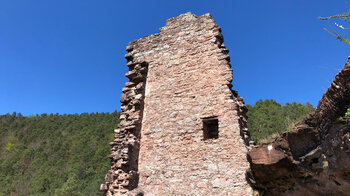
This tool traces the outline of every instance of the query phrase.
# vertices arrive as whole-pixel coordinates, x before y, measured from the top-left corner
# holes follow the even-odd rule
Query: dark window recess
[[[216,118],[207,118],[203,119],[203,132],[204,140],[211,139],[217,139],[219,137],[218,124],[218,119]]]

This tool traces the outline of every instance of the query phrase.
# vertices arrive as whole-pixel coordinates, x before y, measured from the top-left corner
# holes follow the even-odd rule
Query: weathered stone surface
[[[248,157],[251,167],[251,171],[249,175],[250,182],[265,195],[349,195],[350,187],[350,152],[349,147],[350,125],[341,125],[335,124],[336,119],[344,115],[345,111],[350,107],[350,58],[343,68],[337,75],[329,88],[324,94],[315,111],[299,122],[294,127],[290,132],[285,133],[282,137],[278,138],[271,144],[260,146],[249,152]]]
[[[145,78],[147,77],[147,68],[148,64],[143,62],[135,63],[136,69],[130,70],[126,75],[132,82],[126,83],[126,87],[122,89],[123,93],[121,97],[122,111],[120,118],[121,121],[118,128],[114,130],[115,136],[114,141],[109,143],[112,147],[112,152],[109,157],[111,160],[111,170],[109,170],[105,178],[106,183],[101,185],[100,190],[105,191],[105,195],[123,195],[127,194],[129,190],[136,188],[138,183],[138,176],[137,172],[138,168],[138,161],[140,145],[140,139],[141,123],[143,111]],[[128,53],[126,57],[129,61],[133,59],[132,54]],[[128,47],[128,52],[132,51],[132,47]],[[143,80],[136,79],[141,77]]]
[[[236,91],[231,90],[232,73],[228,51],[223,44],[223,37],[219,28],[208,13],[199,17],[190,13],[186,13],[174,18],[167,20],[166,25],[160,29],[160,33],[144,37],[129,44],[125,57],[130,70],[126,75],[130,80],[123,89],[121,122],[118,129],[115,133],[115,139],[112,143],[111,169],[106,176],[107,195],[121,195],[125,194],[139,195],[251,195],[252,191],[246,180],[245,171],[250,166],[246,159],[247,145],[249,141],[249,133],[246,127],[246,110],[243,99],[239,97]],[[205,140],[204,132],[210,130],[214,132],[218,130],[218,134],[206,134],[213,137]]]

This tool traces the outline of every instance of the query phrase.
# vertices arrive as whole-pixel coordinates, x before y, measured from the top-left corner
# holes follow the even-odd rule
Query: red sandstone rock
[[[291,131],[278,138],[271,144],[258,147],[249,152],[248,157],[250,164],[251,171],[248,176],[253,186],[259,189],[266,195],[348,195],[350,190],[350,160],[349,147],[350,125],[339,125],[335,124],[336,119],[342,116],[350,105],[350,57],[343,69],[337,74],[334,80],[319,102],[316,110],[301,121],[297,123]]]

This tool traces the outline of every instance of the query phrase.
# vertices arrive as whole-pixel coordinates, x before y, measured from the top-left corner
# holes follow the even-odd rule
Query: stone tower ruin
[[[247,184],[245,174],[249,166],[246,156],[247,152],[248,132],[246,128],[245,108],[243,100],[238,95],[236,91],[231,90],[232,73],[228,51],[224,45],[220,28],[208,13],[199,17],[190,13],[187,13],[167,20],[165,26],[160,29],[160,33],[144,37],[128,44],[126,57],[129,71],[126,75],[130,80],[123,89],[121,112],[119,128],[115,130],[115,140],[109,144],[112,146],[111,167],[106,176],[106,183],[101,185],[100,189],[104,191],[106,195],[203,195],[251,195],[251,187]]]

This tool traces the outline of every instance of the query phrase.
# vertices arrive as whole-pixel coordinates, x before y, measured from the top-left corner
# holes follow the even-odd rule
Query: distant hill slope
[[[99,185],[104,182],[104,176],[110,166],[108,156],[110,152],[110,147],[107,143],[113,140],[113,130],[119,122],[119,113],[115,112],[111,113],[88,113],[68,115],[48,114],[25,117],[19,114],[14,113],[0,116],[0,195],[60,195],[64,196],[83,195],[102,195],[99,191]]]
[[[77,196],[102,195],[99,191],[99,185],[104,182],[104,176],[110,167],[109,157],[110,149],[109,142],[113,141],[113,130],[119,124],[119,112],[110,113],[88,113],[68,115],[48,114],[25,117],[16,113],[4,115],[0,115],[0,196],[40,195]],[[254,106],[248,105],[248,126],[251,132],[252,139],[259,143],[269,139],[286,130],[295,122],[315,109],[309,104],[289,103],[282,105],[273,100],[260,100]]]
[[[292,128],[295,123],[302,119],[311,112],[315,110],[313,106],[309,103],[303,104],[294,102],[290,103],[287,103],[283,105],[276,102],[275,100],[269,99],[257,101],[255,105],[247,105],[248,111],[247,113],[248,119],[247,123],[249,131],[250,131],[251,139],[252,140],[259,144],[264,143],[268,143],[272,141],[281,134],[286,131]]]

